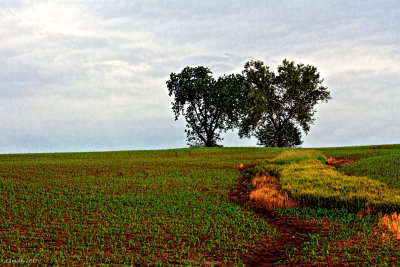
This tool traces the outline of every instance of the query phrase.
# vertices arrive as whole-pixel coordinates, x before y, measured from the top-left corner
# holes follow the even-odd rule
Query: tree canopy
[[[248,105],[246,111],[242,114],[242,118],[239,129],[239,137],[247,137],[254,135],[258,140],[259,145],[274,147],[295,147],[302,144],[300,128],[307,134],[314,121],[315,105],[322,101],[326,102],[331,99],[330,94],[326,87],[322,86],[323,81],[316,67],[310,65],[298,64],[284,60],[282,65],[278,66],[278,70],[277,75],[273,72],[261,61],[250,61],[245,64],[244,69],[242,73],[249,89],[249,93],[246,99]]]
[[[175,121],[181,115],[185,117],[187,123],[186,130],[188,144],[192,147],[199,146],[211,147],[216,146],[220,146],[217,142],[223,139],[220,136],[221,133],[238,126],[239,115],[243,113],[243,105],[247,101],[240,101],[247,97],[244,77],[240,74],[236,74],[225,75],[215,80],[212,76],[212,72],[208,68],[201,66],[196,67],[186,67],[179,74],[171,73],[167,85],[169,92],[169,96],[173,96],[172,109],[175,115]]]

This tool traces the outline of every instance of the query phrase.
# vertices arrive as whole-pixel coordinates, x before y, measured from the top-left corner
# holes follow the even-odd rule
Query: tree
[[[169,96],[173,96],[172,109],[175,115],[175,121],[181,115],[185,117],[187,123],[186,130],[188,144],[192,147],[202,146],[207,147],[219,146],[218,141],[222,140],[220,134],[238,125],[238,117],[241,113],[243,101],[240,100],[247,96],[245,92],[245,84],[244,77],[239,74],[224,75],[216,80],[212,77],[212,73],[208,68],[201,66],[196,67],[185,67],[180,74],[171,73],[167,85],[169,92]]]
[[[263,61],[250,61],[245,64],[244,69],[242,73],[249,89],[249,94],[247,100],[248,104],[247,109],[243,114],[239,130],[239,136],[244,137],[255,136],[258,140],[259,145],[274,147],[295,147],[302,144],[300,128],[307,134],[314,121],[313,117],[316,111],[314,107],[318,102],[323,101],[327,102],[331,98],[330,93],[326,87],[322,86],[323,81],[316,67],[308,65],[298,64],[284,60],[282,65],[278,66],[278,70],[277,74],[269,70],[269,67],[264,65]]]

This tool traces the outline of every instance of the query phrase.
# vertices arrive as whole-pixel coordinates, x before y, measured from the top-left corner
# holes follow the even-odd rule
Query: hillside
[[[296,264],[325,263],[392,264],[400,261],[399,242],[396,235],[388,230],[395,221],[383,216],[399,210],[397,205],[400,191],[399,168],[400,145],[384,146],[310,149],[246,148],[201,148],[143,151],[0,155],[0,263],[7,263],[15,259],[32,260],[41,264],[97,264],[170,265],[178,264],[231,265],[252,264],[265,262],[282,264],[289,263]],[[257,187],[253,182],[255,177],[273,177],[262,185],[273,185],[277,192],[292,200],[293,205],[270,207],[249,196]],[[315,188],[305,195],[302,185],[316,178],[308,173],[318,169],[322,172],[329,170],[324,180],[314,182]],[[376,197],[364,192],[348,185],[360,179],[368,186],[377,186]],[[326,181],[333,176],[341,181],[341,190],[349,194],[336,195]],[[352,163],[335,168],[327,164],[329,157]],[[355,201],[354,194],[365,202]],[[307,232],[298,230],[306,225]],[[293,241],[287,242],[289,236]]]

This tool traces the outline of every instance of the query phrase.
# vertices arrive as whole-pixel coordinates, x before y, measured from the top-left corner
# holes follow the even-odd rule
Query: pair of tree
[[[208,68],[200,66],[195,68],[187,67],[177,74],[171,73],[170,78],[167,82],[169,95],[175,97],[172,106],[176,121],[181,114],[185,117],[187,123],[186,127],[187,141],[190,146],[203,146],[207,147],[218,146],[221,133],[234,128],[238,128],[240,138],[253,136],[257,137],[259,145],[274,147],[296,147],[302,144],[300,126],[306,134],[314,121],[315,105],[322,100],[327,102],[330,98],[330,94],[326,87],[322,86],[323,79],[321,79],[316,67],[308,65],[298,64],[285,60],[278,68],[277,75],[273,72],[261,61],[250,61],[245,64],[242,74],[230,74],[214,79],[211,72]]]

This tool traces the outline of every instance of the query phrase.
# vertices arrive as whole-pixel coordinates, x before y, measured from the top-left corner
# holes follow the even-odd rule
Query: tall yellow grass
[[[348,176],[338,172],[333,168],[317,160],[307,160],[304,161],[283,165],[280,174],[280,181],[282,188],[282,192],[286,192],[291,197],[300,201],[300,204],[304,204],[322,207],[333,208],[346,208],[350,210],[358,211],[370,208],[373,213],[398,211],[400,208],[400,190],[389,186],[382,182],[364,177],[360,177]]]
[[[258,173],[253,179],[252,183],[255,188],[255,190],[251,192],[250,197],[251,200],[254,200],[266,208],[283,208],[292,207],[296,204],[294,200],[290,199],[286,193],[281,193],[279,190],[279,185],[276,178],[262,174]]]
[[[273,207],[291,205],[289,199],[294,199],[299,205],[307,205],[328,208],[345,208],[352,211],[370,210],[371,214],[381,212],[388,213],[400,210],[400,190],[392,187],[385,183],[365,177],[348,176],[339,172],[334,168],[326,164],[327,160],[318,152],[310,150],[288,150],[256,167],[255,170],[260,173],[254,180],[256,189],[251,194],[251,198]],[[275,180],[268,178],[268,174],[276,177]],[[264,178],[261,174],[266,174]]]

